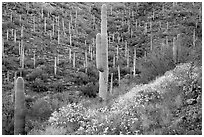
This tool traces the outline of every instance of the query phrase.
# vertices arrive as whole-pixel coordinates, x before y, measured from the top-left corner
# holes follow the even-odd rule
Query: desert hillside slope
[[[167,72],[162,76],[147,84],[137,85],[125,94],[118,97],[107,106],[103,106],[95,108],[93,106],[85,107],[87,102],[82,102],[78,104],[74,104],[63,107],[58,112],[54,112],[50,118],[48,126],[45,129],[33,132],[40,134],[91,134],[95,135],[105,134],[109,135],[122,134],[126,135],[139,134],[161,134],[165,135],[174,134],[185,134],[187,135],[202,134],[202,94],[201,96],[202,89],[201,85],[202,81],[202,67],[195,67],[189,63],[179,65],[173,70]]]
[[[202,79],[201,75],[202,59],[202,2],[196,2],[86,2],[2,2],[2,9],[2,128],[2,134],[7,135],[14,135],[15,81],[18,77],[22,77],[24,82],[25,104],[25,134],[135,134],[201,134],[201,95],[202,87],[201,83]],[[99,72],[96,66],[96,34],[101,32],[101,8],[102,4],[107,5],[108,61],[109,72],[108,81],[108,91],[110,92],[106,104],[99,97]]]

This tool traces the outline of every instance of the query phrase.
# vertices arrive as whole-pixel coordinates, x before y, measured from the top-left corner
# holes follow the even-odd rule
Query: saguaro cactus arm
[[[104,67],[102,63],[103,63],[102,60],[103,60],[102,55],[102,51],[101,47],[102,49],[101,44],[101,35],[99,32],[96,36],[96,63],[97,69],[101,72],[105,71],[104,70]]]

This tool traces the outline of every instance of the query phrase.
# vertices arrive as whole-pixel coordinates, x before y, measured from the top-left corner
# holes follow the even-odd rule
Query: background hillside
[[[2,4],[2,98],[2,116],[3,134],[13,134],[13,114],[14,108],[12,98],[14,91],[14,79],[15,74],[24,78],[25,82],[27,100],[27,105],[26,130],[28,134],[37,134],[37,131],[45,130],[49,118],[54,111],[58,112],[61,107],[68,104],[84,102],[84,104],[90,106],[91,102],[97,104],[95,107],[100,108],[102,104],[98,100],[97,96],[98,90],[98,70],[96,69],[95,52],[95,38],[97,33],[100,33],[101,11],[101,3],[80,2],[76,3],[39,3],[8,2]],[[110,97],[110,106],[114,100],[131,90],[135,85],[146,84],[158,77],[164,75],[166,71],[174,69],[178,63],[190,63],[194,66],[200,68],[201,64],[202,46],[202,3],[137,3],[119,3],[106,3],[108,10],[109,64],[110,74],[113,73],[113,93]],[[173,48],[173,38],[177,38],[176,42],[180,45],[179,62],[175,63],[173,59],[172,46]],[[19,45],[24,45],[25,62],[23,70],[20,64],[20,54]],[[57,75],[54,74],[54,70],[55,56],[57,59]],[[136,68],[133,67],[134,51],[136,49]],[[200,94],[202,84],[198,83],[199,89],[195,94]],[[118,80],[118,65],[120,68],[120,83]],[[199,104],[195,103],[197,107],[201,104],[200,100],[196,96],[196,100]],[[74,134],[74,131],[67,132],[62,134]],[[179,133],[167,133],[170,134],[184,134],[184,131]],[[198,127],[198,134],[200,134],[200,127]],[[201,112],[197,108],[195,112]],[[136,75],[132,76],[135,70]],[[200,116],[197,120],[201,120]],[[109,82],[111,77],[109,75]],[[140,132],[145,134],[146,132]],[[163,132],[162,134],[168,134]]]

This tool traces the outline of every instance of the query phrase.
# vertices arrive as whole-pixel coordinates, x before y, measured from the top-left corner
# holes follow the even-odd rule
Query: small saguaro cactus
[[[25,102],[24,85],[24,81],[22,77],[18,77],[15,82],[15,106],[14,113],[15,111],[14,116],[14,135],[18,135],[21,134],[21,135],[25,134]]]
[[[120,66],[118,64],[118,84],[120,87]]]
[[[113,95],[113,73],[111,73],[111,77],[110,90],[110,94]]]
[[[55,57],[54,66],[54,74],[56,77],[57,69],[57,57]]]
[[[133,64],[133,75],[135,78],[136,72],[136,47],[134,47],[134,51]]]
[[[46,32],[46,27],[47,25],[46,20],[46,16],[44,19],[44,32]]]
[[[14,30],[14,41],[16,44],[16,30]]]
[[[73,56],[73,67],[74,69],[76,67],[75,63],[76,65],[75,61],[76,63],[75,59],[76,59],[75,55],[76,56],[74,51]]]
[[[9,30],[7,28],[7,42],[9,39]]]
[[[175,64],[179,62],[179,54],[180,50],[179,52],[180,48],[180,38],[181,40],[180,35],[179,33],[177,36],[177,40],[174,36],[173,41],[173,59]]]

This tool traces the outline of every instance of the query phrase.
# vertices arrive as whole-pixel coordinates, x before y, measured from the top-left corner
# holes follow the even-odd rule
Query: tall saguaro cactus
[[[17,135],[22,134],[20,135],[25,134],[25,103],[24,86],[24,81],[22,77],[18,77],[15,83],[15,105],[14,122],[14,134]]]
[[[108,82],[108,47],[107,30],[107,6],[104,4],[103,3],[101,10],[101,34],[97,34],[96,39],[96,53],[97,67],[99,71],[99,97],[106,101],[107,100]]]

